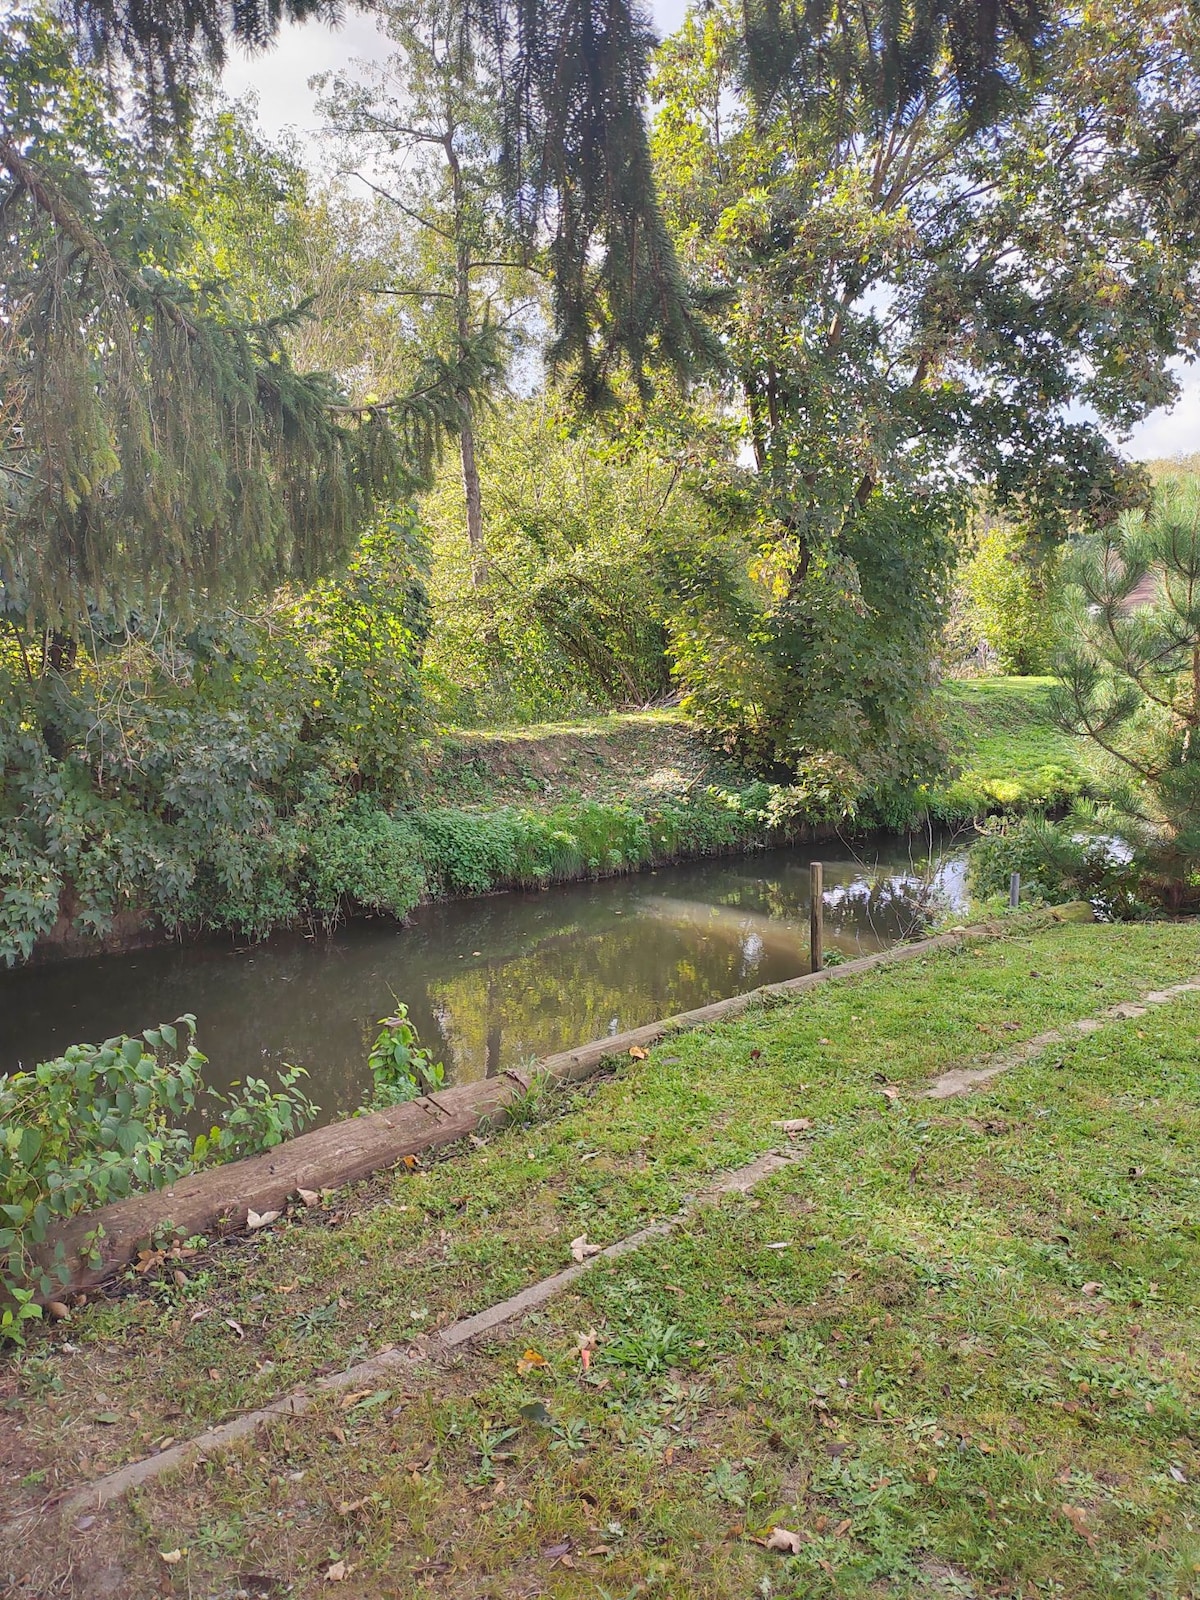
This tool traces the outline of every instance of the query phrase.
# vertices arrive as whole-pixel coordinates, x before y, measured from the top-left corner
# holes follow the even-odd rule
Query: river
[[[949,849],[929,863],[929,840],[880,837],[689,863],[639,875],[422,907],[405,927],[383,920],[355,920],[326,937],[283,934],[251,947],[216,940],[0,974],[0,1072],[33,1065],[80,1041],[94,1042],[193,1012],[214,1087],[290,1062],[308,1070],[307,1088],[326,1121],[358,1107],[371,1088],[366,1056],[380,1019],[402,1001],[452,1083],[477,1079],[544,1055],[808,970],[809,858],[819,852],[824,863],[825,947],[851,959],[895,943],[925,928],[932,895],[951,907],[963,904],[965,855]]]

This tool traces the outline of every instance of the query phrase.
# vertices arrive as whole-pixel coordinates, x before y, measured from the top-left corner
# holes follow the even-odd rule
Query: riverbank
[[[1199,1464],[1194,1436],[1200,1279],[1190,1152],[1200,1131],[1200,993],[1115,1019],[1109,1010],[1191,977],[1200,966],[1200,929],[1189,923],[1050,928],[1026,918],[1007,937],[854,979],[658,1046],[607,1081],[519,1101],[513,1126],[427,1169],[413,1168],[300,1210],[292,1224],[179,1258],[148,1262],[131,1295],[84,1309],[6,1368],[1,1459],[12,1510],[392,1345],[400,1349],[675,1211],[719,1175],[781,1145],[802,1157],[746,1195],[711,1199],[678,1231],[600,1265],[504,1335],[325,1396],[311,1410],[106,1510],[10,1538],[5,1558],[28,1592],[96,1593],[97,1573],[120,1595],[233,1591],[255,1573],[270,1593],[592,1596],[599,1590],[739,1598],[768,1582],[774,1594],[935,1594],[1188,1595],[1194,1582]],[[1066,1037],[965,1099],[930,1102],[926,1087],[952,1069],[1011,1058],[1052,1027]],[[794,1551],[763,1548],[772,1526],[795,1533]]]
[[[63,888],[54,916],[31,947],[34,962],[147,947],[208,929],[256,939],[277,927],[316,926],[356,914],[403,918],[420,903],[611,876],[677,862],[829,837],[840,830],[879,825],[967,824],[993,811],[1062,810],[1092,781],[1077,743],[1054,730],[1046,707],[1050,680],[1000,678],[944,683],[938,695],[950,757],[946,779],[884,809],[849,815],[820,782],[780,788],[727,770],[677,710],[638,712],[528,728],[446,734],[426,747],[406,806],[387,810],[364,792],[350,806],[308,813],[258,841],[234,884],[212,881],[204,921],[198,926],[113,898],[104,917],[87,910],[72,887]],[[183,901],[197,899],[193,884]]]

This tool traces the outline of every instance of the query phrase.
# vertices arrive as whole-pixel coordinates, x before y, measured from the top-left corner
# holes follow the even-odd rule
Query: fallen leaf
[[[1082,1294],[1088,1297],[1093,1297],[1099,1293],[1102,1288],[1102,1283],[1098,1281],[1090,1281],[1083,1284],[1081,1290]]]
[[[1183,1471],[1176,1465],[1169,1466],[1169,1474],[1173,1480],[1181,1484],[1186,1484],[1188,1480]]]
[[[543,1557],[548,1560],[558,1560],[568,1555],[571,1549],[570,1541],[568,1540],[546,1547],[542,1552]]]
[[[520,1375],[532,1370],[546,1368],[548,1364],[545,1358],[538,1352],[532,1349],[527,1349],[517,1363],[517,1370]]]
[[[344,1581],[348,1574],[347,1563],[343,1560],[338,1560],[327,1567],[324,1576],[324,1582],[339,1582]]]
[[[580,1264],[587,1258],[601,1253],[602,1247],[588,1241],[586,1232],[571,1241],[570,1249],[573,1259]]]
[[[773,1122],[773,1126],[783,1131],[789,1138],[798,1133],[810,1130],[814,1126],[811,1118],[800,1117]]]
[[[95,1523],[96,1519],[94,1515],[84,1515],[77,1518],[73,1526],[76,1532],[82,1532],[86,1531]]]
[[[598,1345],[598,1335],[594,1328],[585,1334],[581,1332],[577,1333],[576,1338],[577,1347],[584,1374],[589,1372],[591,1353]]]
[[[901,1091],[897,1086],[885,1085],[878,1091],[890,1102],[896,1102],[900,1097]]]
[[[160,1554],[162,1560],[169,1565],[174,1565],[179,1563],[183,1559],[184,1551],[181,1547],[170,1551],[161,1551]]]
[[[611,1547],[604,1544],[600,1544],[588,1548],[582,1553],[586,1556],[592,1557],[599,1556],[607,1556],[611,1554]]]
[[[630,1047],[628,1053],[632,1059],[640,1061],[648,1058],[648,1052],[641,1047],[636,1045]]]
[[[317,1206],[320,1202],[320,1197],[319,1192],[304,1188],[298,1188],[296,1192],[298,1197],[304,1206],[308,1207]]]
[[[346,1516],[361,1508],[369,1503],[370,1497],[366,1496],[355,1500],[340,1502],[337,1509],[339,1515]]]
[[[245,1335],[244,1329],[236,1319],[229,1317],[223,1319],[225,1324],[236,1334],[239,1339],[244,1339]]]
[[[409,1170],[415,1170],[421,1167],[421,1163],[419,1159],[416,1155],[410,1154],[403,1157],[402,1165]]]
[[[772,1528],[764,1541],[765,1548],[769,1550],[792,1554],[799,1554],[802,1542],[801,1536],[796,1532],[777,1526]]]
[[[92,1419],[95,1423],[108,1426],[118,1424],[121,1420],[120,1414],[114,1411],[104,1411],[94,1415]]]
[[[190,1281],[184,1272],[176,1268],[172,1275],[175,1285],[180,1288],[186,1287]]]
[[[1087,1517],[1085,1508],[1064,1504],[1060,1508],[1062,1515],[1069,1521],[1075,1532],[1085,1539],[1090,1547],[1094,1546],[1096,1535],[1087,1522]]]
[[[538,1426],[550,1426],[552,1419],[551,1415],[545,1404],[540,1400],[536,1400],[523,1404],[519,1409],[520,1416],[526,1421]]]
[[[349,1409],[359,1401],[373,1392],[369,1389],[365,1389],[360,1391],[353,1391],[348,1393],[343,1396],[340,1402],[340,1408],[344,1411]]]
[[[247,1215],[247,1228],[252,1231],[262,1228],[277,1220],[281,1213],[277,1210],[269,1210],[259,1213],[250,1208]]]

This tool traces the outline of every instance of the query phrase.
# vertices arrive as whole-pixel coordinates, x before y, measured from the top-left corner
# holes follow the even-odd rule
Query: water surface
[[[479,1079],[510,1066],[808,970],[809,858],[819,850],[825,862],[825,945],[852,959],[922,931],[932,883],[951,904],[962,898],[962,858],[945,856],[931,873],[919,860],[929,844],[887,837],[698,862],[629,877],[427,906],[404,927],[382,920],[354,922],[326,938],[286,934],[247,948],[214,941],[0,975],[0,1071],[31,1065],[79,1041],[96,1041],[193,1011],[214,1086],[270,1070],[284,1061],[305,1067],[323,1120],[356,1108],[371,1086],[365,1059],[379,1020],[403,1001],[452,1082]]]

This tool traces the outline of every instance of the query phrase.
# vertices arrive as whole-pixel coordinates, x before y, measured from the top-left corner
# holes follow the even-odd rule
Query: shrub
[[[444,1065],[433,1062],[430,1050],[420,1045],[418,1034],[405,1005],[399,1003],[395,1015],[379,1021],[380,1031],[367,1058],[375,1086],[369,1110],[404,1103],[442,1087],[445,1080]]]
[[[204,1085],[205,1058],[195,1046],[193,1017],[187,1016],[134,1037],[120,1036],[99,1045],[80,1044],[31,1070],[0,1076],[0,1301],[9,1300],[7,1330],[14,1334],[34,1292],[49,1294],[66,1273],[60,1250],[47,1261],[44,1245],[55,1225],[133,1193],[162,1189],[193,1169],[271,1147],[300,1130],[317,1112],[297,1086],[302,1070],[286,1068],[275,1086],[254,1078],[224,1096]],[[193,1137],[184,1124],[197,1115],[210,1122],[209,1131]]]
[[[1081,818],[1055,822],[1038,813],[1015,820],[994,818],[985,825],[969,856],[969,879],[973,893],[982,899],[1008,893],[1011,872],[1020,873],[1022,900],[1035,904],[1088,898],[1109,915],[1124,917],[1137,914],[1136,873],[1109,839],[1093,837],[1080,829]]]

